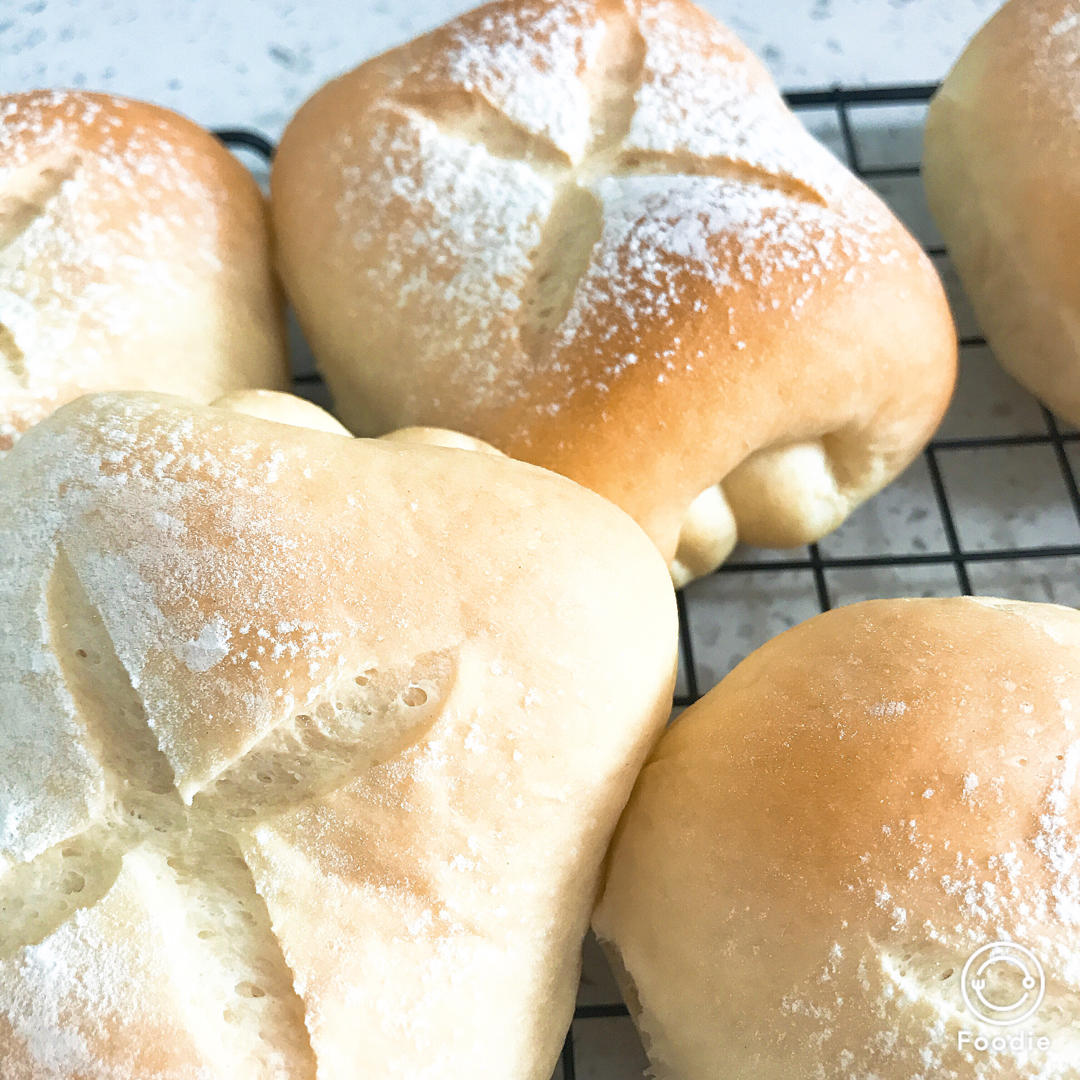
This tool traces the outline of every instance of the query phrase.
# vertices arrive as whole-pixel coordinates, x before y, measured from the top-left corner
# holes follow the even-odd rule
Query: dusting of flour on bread
[[[215,290],[235,289],[232,268],[224,264],[257,243],[257,235],[238,238],[234,220],[255,193],[237,191],[230,166],[246,185],[252,182],[206,133],[164,110],[106,95],[69,91],[42,91],[0,97],[0,449],[8,447],[19,432],[79,392],[113,386],[143,386],[143,371],[160,362],[154,351],[169,349],[168,330],[210,319],[226,303]],[[211,357],[183,357],[191,373],[205,370]],[[185,374],[166,373],[157,382],[175,389]],[[202,344],[208,353],[215,346],[212,329]],[[132,362],[129,353],[141,347],[147,352]],[[240,356],[254,345],[232,348]],[[245,225],[257,230],[259,222],[252,217]]]
[[[575,966],[606,846],[635,774],[669,709],[676,617],[666,570],[651,544],[616,508],[567,480],[501,456],[384,440],[354,440],[156,394],[82,396],[31,429],[0,462],[0,516],[8,558],[0,569],[0,826],[0,1072],[34,1076],[302,1079],[353,1073],[361,1054],[379,1076],[455,1076],[481,1043],[494,1062],[486,1076],[525,1075],[538,1054],[556,1056],[577,985]],[[503,1002],[533,1025],[507,1024],[502,1047],[492,1050],[489,1016]]]
[[[483,413],[524,406],[515,433],[527,443],[533,383],[546,379],[545,399],[532,409],[555,414],[584,389],[609,394],[642,357],[633,340],[639,327],[669,326],[670,347],[648,365],[659,377],[703,358],[686,353],[682,340],[707,313],[735,294],[752,298],[749,309],[796,321],[822,281],[856,283],[876,265],[900,258],[890,214],[807,133],[784,105],[766,73],[731,33],[700,15],[698,25],[665,16],[666,4],[572,2],[527,4],[471,14],[447,26],[441,46],[411,61],[388,83],[363,136],[342,129],[334,152],[343,176],[335,207],[341,226],[364,261],[365,291],[396,310],[406,327],[440,326],[440,333],[409,342],[427,376],[404,390],[406,414],[440,409],[440,391]],[[728,337],[740,343],[750,331],[732,318]],[[361,165],[355,162],[358,137],[370,142]],[[461,98],[457,113],[446,103]]]

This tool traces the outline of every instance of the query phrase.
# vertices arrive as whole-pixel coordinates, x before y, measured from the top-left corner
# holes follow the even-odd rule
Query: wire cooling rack
[[[835,534],[795,552],[769,552],[740,547],[722,568],[679,592],[680,665],[676,710],[691,704],[756,647],[785,628],[834,606],[876,596],[986,594],[1080,605],[1080,433],[1063,425],[1015,384],[995,363],[966,303],[923,200],[918,164],[926,105],[936,86],[909,85],[791,92],[785,98],[813,132],[889,203],[921,243],[939,270],[952,303],[960,348],[960,377],[956,396],[937,437],[908,472],[857,511]],[[594,941],[586,941],[584,970],[576,1011],[553,1080],[629,1080],[642,1075],[646,1062],[626,1009]],[[218,131],[228,146],[255,152],[267,164],[274,146],[253,131]],[[294,369],[297,393],[326,402],[325,389],[307,357]]]

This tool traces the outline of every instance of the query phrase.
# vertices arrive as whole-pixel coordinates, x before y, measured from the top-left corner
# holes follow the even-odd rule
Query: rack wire
[[[1080,559],[1080,490],[1070,451],[1080,451],[1080,432],[1065,428],[1043,407],[1033,403],[1011,383],[1008,392],[1023,400],[1039,429],[1015,433],[990,430],[980,434],[936,438],[922,456],[929,488],[927,499],[937,516],[944,542],[935,549],[899,551],[885,549],[848,554],[831,551],[828,539],[790,554],[766,555],[739,548],[732,559],[708,577],[677,594],[680,629],[680,676],[675,702],[677,710],[695,702],[738,656],[703,667],[704,646],[694,633],[695,611],[709,605],[709,593],[717,581],[726,587],[762,595],[754,580],[788,573],[809,576],[815,610],[826,611],[837,603],[831,576],[842,571],[901,570],[914,567],[951,568],[952,579],[938,584],[937,594],[968,594],[993,588],[973,589],[973,577],[981,569],[983,583],[996,564],[1038,562],[1061,569],[1060,560]],[[955,455],[1037,447],[1051,450],[1061,489],[1053,496],[1070,520],[1058,529],[1065,541],[1030,544],[965,545],[946,474]],[[873,109],[925,106],[937,87],[922,84],[795,91],[784,95],[791,108],[804,116],[825,111],[838,135],[834,148],[855,173],[873,186],[899,180],[919,181],[918,160],[878,163],[865,160],[859,138],[860,122]],[[629,1014],[606,974],[599,975],[586,998],[595,997],[598,983],[602,1000],[580,1000],[553,1080],[577,1080],[581,1071],[598,1080],[629,1080],[644,1061],[631,1030],[621,1033],[634,1044],[605,1063],[589,1025],[606,1019],[630,1026]],[[229,146],[255,152],[269,163],[274,147],[263,136],[243,129],[216,132]],[[966,354],[985,349],[985,339],[975,332],[958,335],[962,367]],[[312,372],[300,372],[295,379],[297,391],[309,397],[320,389],[320,377]],[[929,242],[923,248],[945,273],[948,265],[945,247]],[[580,1070],[579,1045],[587,1042],[594,1050],[586,1066]],[[587,951],[585,988],[591,979]],[[595,947],[591,947],[593,968],[599,963]],[[760,642],[747,642],[743,647],[746,654]],[[1035,599],[1056,599],[1054,595],[1037,595]]]

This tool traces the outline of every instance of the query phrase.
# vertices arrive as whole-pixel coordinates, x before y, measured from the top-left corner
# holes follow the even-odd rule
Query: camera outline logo
[[[1040,961],[1030,949],[1011,941],[998,941],[982,946],[970,956],[962,971],[960,985],[963,999],[970,1013],[984,1023],[999,1027],[1010,1027],[1021,1023],[1033,1016],[1043,1002],[1046,990],[1045,973]],[[1020,987],[1023,993],[1011,1004],[1000,1004],[987,998],[984,993],[989,969],[999,964],[1005,964],[1021,972]]]

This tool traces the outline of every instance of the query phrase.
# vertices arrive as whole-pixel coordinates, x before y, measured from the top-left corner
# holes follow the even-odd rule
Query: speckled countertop
[[[0,91],[46,86],[73,86],[108,90],[168,105],[209,126],[250,126],[276,137],[295,108],[323,82],[368,57],[404,41],[473,5],[472,0],[355,0],[347,5],[335,0],[7,0],[0,0]],[[849,84],[940,80],[971,34],[999,4],[995,0],[706,0],[702,5],[724,19],[767,63],[785,88]]]

